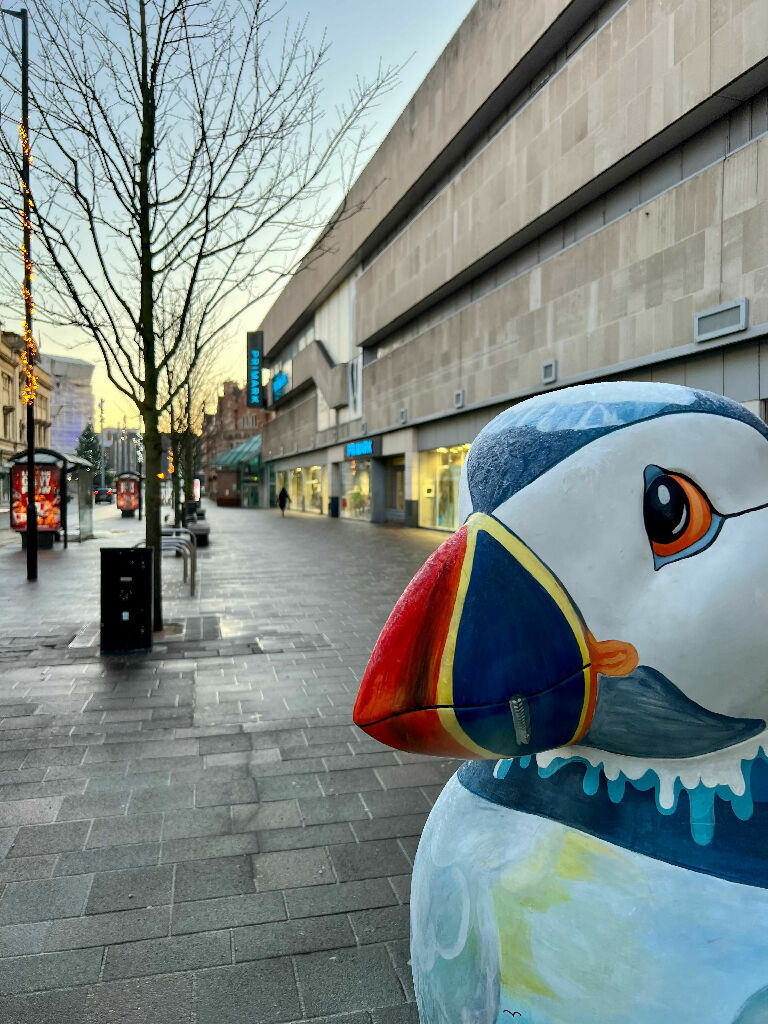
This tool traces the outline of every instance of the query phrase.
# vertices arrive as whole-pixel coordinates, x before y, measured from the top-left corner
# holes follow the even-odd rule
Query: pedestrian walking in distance
[[[284,516],[285,514],[286,505],[291,501],[290,497],[285,487],[283,487],[280,491],[277,499],[278,505],[281,511],[281,515]]]

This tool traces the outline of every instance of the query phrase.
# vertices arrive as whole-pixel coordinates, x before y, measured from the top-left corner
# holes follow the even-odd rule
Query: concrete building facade
[[[611,379],[657,380],[692,385],[727,395],[762,413],[768,390],[768,8],[763,0],[479,0],[349,193],[349,208],[362,211],[340,219],[323,248],[281,293],[262,323],[274,419],[263,428],[263,454],[278,487],[287,485],[295,508],[365,520],[396,520],[449,530],[457,528],[458,476],[469,442],[502,409],[533,394],[583,381]]]
[[[94,424],[94,399],[92,387],[92,377],[95,368],[93,364],[83,360],[57,355],[41,354],[40,363],[49,375],[52,390],[51,413],[51,447],[65,453],[75,453],[80,435],[88,423]]]

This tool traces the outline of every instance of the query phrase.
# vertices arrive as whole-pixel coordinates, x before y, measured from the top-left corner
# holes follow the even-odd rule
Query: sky
[[[381,98],[372,123],[370,157],[388,132],[473,5],[473,0],[375,0],[286,0],[285,11],[294,22],[306,19],[306,36],[317,43],[324,33],[331,45],[324,76],[327,109],[345,100],[349,86],[358,75],[364,78],[374,75],[380,60],[385,65],[403,65],[398,86]],[[96,366],[93,380],[95,401],[105,399],[105,425],[122,424],[124,417],[129,426],[138,426],[135,410],[109,383],[98,349],[82,336],[67,335],[38,323],[35,331],[44,352],[65,354],[93,362]],[[260,306],[252,308],[234,328],[221,358],[222,377],[245,380],[245,331],[256,327],[273,301],[274,295]],[[22,330],[0,308],[0,316],[6,330]]]

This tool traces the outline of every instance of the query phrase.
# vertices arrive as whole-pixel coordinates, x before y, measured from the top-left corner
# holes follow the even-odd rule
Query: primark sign
[[[381,456],[382,450],[382,440],[380,435],[373,438],[368,438],[350,442],[346,444],[345,452],[348,459],[370,457],[370,456],[377,457]]]
[[[264,400],[264,390],[262,384],[263,345],[263,331],[247,332],[247,367],[246,376],[247,398],[247,406],[251,408],[262,407],[266,404]]]

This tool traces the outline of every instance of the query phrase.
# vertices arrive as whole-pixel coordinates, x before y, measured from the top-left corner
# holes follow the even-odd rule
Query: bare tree
[[[398,69],[379,67],[369,81],[357,81],[330,123],[321,103],[321,80],[328,44],[310,45],[304,25],[286,27],[282,10],[262,0],[29,0],[30,18],[37,40],[30,78],[34,167],[32,191],[38,255],[37,318],[85,331],[100,347],[110,380],[134,405],[143,419],[146,443],[147,543],[155,549],[155,628],[162,628],[160,545],[160,415],[164,404],[170,409],[205,348],[228,329],[240,314],[292,272],[320,227],[355,212],[340,207],[330,222],[328,200],[346,192],[365,141],[367,116],[381,94],[396,82]],[[0,216],[17,221],[19,161],[15,136],[7,123],[0,137],[10,174],[0,186]],[[166,377],[191,330],[193,359]],[[13,295],[15,272],[5,260],[7,295]],[[0,78],[13,90],[18,69],[5,69]],[[177,311],[170,322],[157,312],[160,306]],[[162,376],[174,382],[163,397]],[[323,235],[312,253],[323,252]]]
[[[176,468],[172,478],[174,524],[179,527],[180,489],[180,477],[184,479],[184,503],[193,500],[192,489],[195,461],[205,407],[217,394],[222,374],[218,364],[225,338],[223,333],[212,339],[203,337],[201,342],[199,327],[199,311],[194,308],[188,318],[187,327],[172,360],[166,361],[160,383],[160,407],[163,411],[162,423],[168,430]],[[161,333],[160,338],[174,337],[174,332],[170,330]]]

